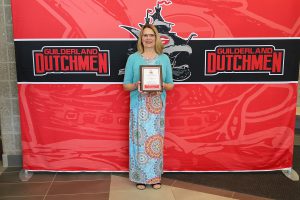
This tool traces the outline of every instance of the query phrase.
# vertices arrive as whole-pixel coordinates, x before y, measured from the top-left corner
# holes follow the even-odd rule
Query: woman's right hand
[[[144,95],[148,94],[148,92],[145,92],[141,90],[141,82],[139,81],[137,82],[138,92]]]

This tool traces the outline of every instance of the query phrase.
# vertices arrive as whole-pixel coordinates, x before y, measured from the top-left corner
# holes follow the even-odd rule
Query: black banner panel
[[[168,55],[172,64],[174,80],[178,82],[196,83],[201,82],[271,82],[294,81],[298,81],[298,72],[300,45],[300,39],[265,39],[261,40],[257,39],[238,39],[232,40],[228,39],[226,40],[190,40],[188,44],[182,45],[177,45],[175,49],[165,48],[164,53]],[[123,82],[124,69],[128,56],[136,51],[136,40],[123,40],[57,40],[39,41],[21,40],[15,41],[18,76],[18,82]]]

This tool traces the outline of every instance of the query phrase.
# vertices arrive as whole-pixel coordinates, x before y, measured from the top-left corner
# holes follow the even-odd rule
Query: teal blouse
[[[139,52],[130,55],[127,61],[125,69],[124,84],[130,84],[135,83],[140,80],[140,65],[145,65],[147,64],[145,60]],[[173,84],[172,69],[170,61],[168,56],[164,54],[160,55],[159,54],[154,64],[157,65],[162,65],[162,74],[163,82],[171,84]],[[134,90],[130,92],[130,107],[132,107],[135,103],[135,101],[138,101],[138,94],[139,94],[138,90]],[[166,93],[164,89],[161,95],[163,103],[163,105],[165,105],[166,97]]]

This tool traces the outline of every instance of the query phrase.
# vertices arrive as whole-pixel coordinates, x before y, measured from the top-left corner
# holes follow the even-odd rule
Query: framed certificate
[[[162,91],[163,90],[162,83],[163,85],[162,78],[162,66],[160,65],[141,65],[140,68],[140,76],[141,88],[140,86],[141,91],[146,92]]]

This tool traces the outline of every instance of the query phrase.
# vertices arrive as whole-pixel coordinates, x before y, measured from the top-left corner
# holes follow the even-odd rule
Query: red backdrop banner
[[[142,1],[128,0],[113,1],[95,0],[78,1],[74,0],[32,0],[22,1],[12,0],[12,7],[17,66],[24,169],[31,170],[76,171],[128,171],[128,146],[129,94],[122,89],[123,70],[127,56],[135,50],[135,42],[140,24],[144,24],[146,19],[157,26],[166,48],[164,52],[171,58],[175,83],[175,89],[167,93],[166,122],[166,129],[164,149],[164,171],[229,171],[272,170],[283,169],[292,167],[293,148],[298,78],[300,19],[298,9],[300,4],[298,0],[275,1],[233,0],[229,1],[187,0]],[[95,60],[96,65],[89,68],[79,69],[70,65],[79,54],[91,58],[95,55],[105,55],[101,61],[109,69],[101,76],[96,69],[101,60]],[[216,66],[214,73],[208,75],[206,67],[211,65]],[[82,49],[95,50],[95,54],[91,53],[83,53]],[[215,57],[209,57],[209,52],[213,52]],[[56,61],[65,57],[63,62]]]

